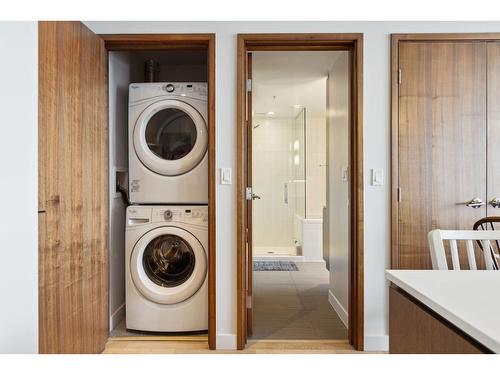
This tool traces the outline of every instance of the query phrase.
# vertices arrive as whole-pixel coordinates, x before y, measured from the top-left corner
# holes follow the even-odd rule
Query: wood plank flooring
[[[121,340],[109,339],[103,354],[350,354],[362,353],[357,351],[345,340],[250,340],[247,345],[247,348],[242,351],[230,350],[209,350],[207,341],[183,340],[136,340],[132,338],[128,340],[120,339]]]

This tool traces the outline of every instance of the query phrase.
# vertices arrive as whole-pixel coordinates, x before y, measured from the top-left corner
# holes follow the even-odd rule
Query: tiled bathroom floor
[[[254,271],[254,326],[252,339],[347,339],[347,330],[336,313],[328,302],[329,274],[323,263],[315,262],[296,262],[300,271]]]

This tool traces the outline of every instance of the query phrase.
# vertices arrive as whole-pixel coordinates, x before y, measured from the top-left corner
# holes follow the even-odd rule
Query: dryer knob
[[[168,221],[172,220],[173,214],[171,210],[166,210],[164,213],[164,219]]]
[[[175,89],[174,85],[172,84],[168,84],[165,86],[165,90],[170,93],[174,91]]]

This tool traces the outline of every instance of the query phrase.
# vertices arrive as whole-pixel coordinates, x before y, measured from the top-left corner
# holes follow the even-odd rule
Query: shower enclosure
[[[283,118],[255,117],[253,125],[253,190],[262,198],[253,202],[253,222],[254,242],[253,246],[254,256],[301,256],[303,239],[303,221],[306,217],[306,108],[293,108],[291,117]]]

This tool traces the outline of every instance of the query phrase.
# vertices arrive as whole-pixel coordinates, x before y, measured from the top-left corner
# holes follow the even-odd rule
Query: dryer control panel
[[[205,82],[155,82],[151,83],[131,83],[129,87],[129,103],[134,103],[140,101],[166,96],[170,96],[173,98],[182,100],[183,97],[206,101],[208,94],[207,90],[208,86]]]
[[[207,96],[207,84],[203,83],[167,83],[161,88],[168,93],[174,93],[181,96],[185,96],[190,97],[194,95],[192,94],[203,96]]]

